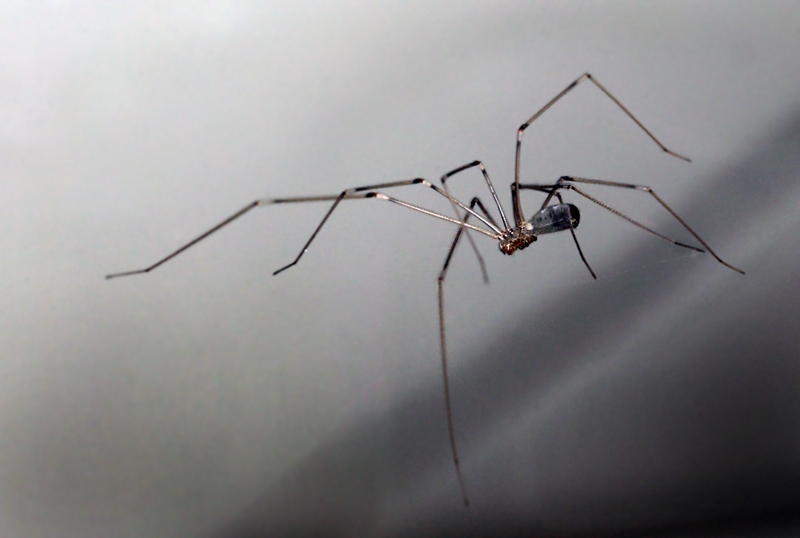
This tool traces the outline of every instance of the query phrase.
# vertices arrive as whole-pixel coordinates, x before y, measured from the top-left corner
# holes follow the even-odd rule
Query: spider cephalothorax
[[[526,249],[525,248],[537,240],[537,236],[526,231],[524,226],[523,226],[505,232],[501,238],[499,245],[500,251],[509,256],[518,250]]]

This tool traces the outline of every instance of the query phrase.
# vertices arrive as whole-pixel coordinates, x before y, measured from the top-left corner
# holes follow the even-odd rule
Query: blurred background
[[[653,536],[796,530],[794,510],[800,507],[799,214],[800,204],[800,14],[794,1],[538,2],[225,2],[4,2],[0,9],[0,433],[0,534],[4,537],[176,537],[253,538],[261,536],[570,535],[625,532]],[[273,206],[255,211],[151,273],[107,282],[104,274],[148,266],[256,198],[337,193],[347,187],[419,177],[432,179],[475,159],[482,159],[508,212],[517,127],[586,70],[592,73],[670,149],[693,158],[691,165],[666,155],[595,87],[583,83],[525,132],[521,180],[541,184],[570,175],[650,185],[728,262],[748,272],[743,277],[706,256],[672,246],[573,195],[583,215],[578,237],[599,279],[593,282],[566,233],[546,238],[512,257],[500,256],[493,241],[476,236],[492,280],[485,287],[473,254],[462,245],[453,260],[445,295],[455,428],[472,507],[462,507],[447,435],[439,355],[436,281],[455,227],[390,204],[356,200],[340,205],[299,265],[274,278],[271,273],[294,258],[328,208],[326,204]],[[680,241],[694,241],[654,200],[642,193],[595,187],[590,193]],[[449,215],[450,207],[428,190],[411,187],[388,193]],[[456,197],[490,196],[474,169],[451,183]],[[542,199],[530,191],[523,197],[528,216]]]

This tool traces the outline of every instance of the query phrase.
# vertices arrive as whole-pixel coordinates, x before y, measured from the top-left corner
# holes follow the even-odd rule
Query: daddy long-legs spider
[[[452,224],[458,227],[438,277],[438,300],[441,360],[448,431],[455,470],[465,505],[470,505],[466,485],[460,466],[455,437],[448,374],[443,285],[452,256],[462,236],[466,235],[479,261],[484,280],[488,282],[487,272],[482,258],[469,232],[474,231],[498,241],[500,252],[510,255],[531,245],[541,235],[569,230],[580,257],[594,279],[596,276],[583,254],[575,233],[580,221],[580,212],[575,205],[564,202],[561,191],[571,191],[648,232],[677,246],[701,252],[707,251],[718,261],[729,268],[740,273],[744,272],[722,260],[690,226],[648,186],[579,177],[563,176],[553,184],[520,184],[520,163],[523,134],[530,125],[553,105],[583,81],[589,80],[626,114],[665,152],[674,157],[690,162],[688,158],[668,149],[623,105],[594,78],[586,72],[553,98],[518,129],[516,145],[515,176],[511,188],[513,223],[509,221],[483,163],[475,161],[456,168],[441,177],[442,188],[423,178],[410,179],[349,188],[338,194],[255,200],[215,226],[146,268],[106,275],[108,279],[150,272],[256,207],[279,204],[328,201],[333,202],[327,212],[293,261],[275,271],[276,275],[297,264],[342,200],[380,200],[390,202]],[[589,185],[637,190],[648,194],[669,213],[701,244],[703,248],[676,241],[635,220],[584,191],[578,186]],[[447,183],[454,176],[475,166],[480,170],[499,215],[499,222],[492,217],[479,197],[474,197],[468,205],[452,196]],[[455,216],[451,217],[401,200],[385,194],[384,190],[416,185],[432,189],[437,195],[447,199],[455,210]],[[520,191],[525,189],[533,190],[545,194],[545,200],[529,220],[525,218],[520,199]]]

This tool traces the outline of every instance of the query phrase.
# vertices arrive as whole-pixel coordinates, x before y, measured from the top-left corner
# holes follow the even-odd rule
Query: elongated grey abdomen
[[[545,208],[533,215],[529,222],[530,226],[530,233],[537,235],[552,233],[578,227],[580,220],[580,212],[576,206],[572,204],[556,204]]]

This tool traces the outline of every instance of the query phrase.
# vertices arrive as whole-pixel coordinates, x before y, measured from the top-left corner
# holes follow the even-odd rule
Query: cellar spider
[[[107,279],[150,272],[256,207],[277,204],[332,201],[332,205],[293,261],[275,271],[276,275],[296,265],[305,253],[333,212],[342,200],[367,199],[386,201],[459,226],[438,277],[438,301],[441,356],[447,424],[454,466],[464,504],[469,507],[469,497],[459,462],[455,438],[448,374],[444,314],[443,285],[452,256],[462,236],[466,235],[478,259],[484,281],[489,282],[484,262],[469,232],[473,231],[497,240],[502,254],[511,255],[530,246],[541,235],[569,230],[581,259],[593,278],[597,278],[582,252],[575,233],[580,221],[580,213],[576,205],[564,203],[560,191],[571,191],[648,232],[677,246],[700,252],[706,251],[722,264],[739,273],[745,273],[721,259],[701,237],[668,205],[649,186],[594,179],[565,176],[550,184],[520,184],[520,162],[523,134],[529,126],[553,105],[583,81],[589,80],[609,98],[667,154],[690,163],[689,158],[669,150],[619,101],[589,73],[584,73],[553,98],[518,129],[517,133],[514,181],[511,185],[513,225],[508,219],[482,161],[475,161],[456,168],[441,177],[442,189],[423,178],[411,179],[350,188],[333,195],[293,197],[255,200],[223,221],[165,257],[146,268],[106,275]],[[705,249],[682,243],[669,238],[583,191],[576,185],[593,185],[637,190],[649,194],[687,230]],[[495,220],[478,197],[474,197],[468,206],[451,195],[447,182],[454,176],[476,166],[482,174],[500,218],[500,224]],[[421,186],[429,188],[449,201],[457,217],[450,217],[392,197],[379,191],[403,186]],[[547,195],[539,209],[528,221],[524,216],[519,194],[524,189],[537,191]],[[470,218],[476,219],[480,224],[469,223]]]

